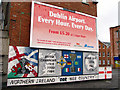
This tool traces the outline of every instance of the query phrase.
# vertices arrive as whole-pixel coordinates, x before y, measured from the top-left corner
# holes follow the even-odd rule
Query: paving
[[[39,85],[25,86],[8,87],[3,86],[2,90],[18,90],[25,89],[34,90],[32,89],[36,90],[36,89],[38,90],[50,88],[50,89],[55,88],[53,89],[61,88],[59,89],[66,88],[71,88],[76,89],[74,88],[83,89],[87,89],[91,88],[93,90],[93,89],[97,90],[95,89],[106,90],[120,90],[120,82],[119,84],[120,78],[120,69],[113,69],[113,74],[112,76],[113,78],[109,80],[99,80],[85,81],[76,82],[62,83],[53,84]]]

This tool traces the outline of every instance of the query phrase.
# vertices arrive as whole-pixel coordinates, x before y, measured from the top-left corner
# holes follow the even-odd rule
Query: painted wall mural
[[[24,47],[10,46],[9,49],[9,53],[8,68],[8,78],[12,78],[23,77],[37,77],[37,73],[38,61],[38,50],[36,49],[31,49],[28,47]]]
[[[13,46],[9,46],[9,51],[8,70],[8,80],[7,85],[10,86],[23,85],[40,84],[55,83],[62,82],[81,81],[87,80],[102,79],[111,79],[112,72],[110,67],[101,67],[98,69],[99,65],[98,62],[99,62],[97,53],[89,52],[76,51],[64,50],[59,50],[41,49],[36,49],[28,47]]]

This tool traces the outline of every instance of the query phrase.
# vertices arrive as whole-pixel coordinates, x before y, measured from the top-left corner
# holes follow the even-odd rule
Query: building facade
[[[2,9],[3,13],[2,11],[4,18],[4,26],[3,24],[4,29],[0,32],[6,32],[1,36],[6,38],[3,39],[2,37],[2,51],[5,53],[1,53],[1,55],[2,61],[1,61],[3,65],[3,82],[7,82],[7,70],[8,56],[9,46],[22,46],[29,47],[30,41],[30,31],[31,15],[31,9],[32,3],[30,2],[4,2],[2,3],[3,11]],[[59,2],[60,1],[58,0],[58,2],[47,2],[46,3],[61,7],[71,10],[77,11],[87,14],[97,17],[97,2],[95,0],[91,2],[87,2],[86,0],[81,0],[81,2]]]
[[[111,59],[113,67],[114,68],[120,68],[120,24],[119,26],[113,27],[110,28],[110,35],[111,49]]]
[[[111,54],[110,47],[110,43],[106,42],[101,42],[99,39],[99,66],[111,66]]]

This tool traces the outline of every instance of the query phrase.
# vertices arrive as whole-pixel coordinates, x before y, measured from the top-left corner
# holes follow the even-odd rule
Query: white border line
[[[30,48],[32,44],[31,40],[32,41],[33,28],[33,21],[34,9],[34,1],[32,1],[31,14],[31,23],[30,27],[31,25],[30,32]]]
[[[63,8],[61,7],[56,6],[44,3],[35,1],[33,1],[34,3],[43,5],[48,6],[54,8],[60,9],[63,10]]]
[[[80,14],[86,16],[93,18],[95,18],[96,20],[97,17],[87,14],[76,11],[75,12],[75,13]]]
[[[32,1],[32,2],[43,5],[55,8],[63,10],[63,8],[61,7],[56,6],[44,3],[36,1]],[[75,12],[75,13],[80,14],[86,16],[91,17],[96,19],[97,17],[87,14],[76,11]]]

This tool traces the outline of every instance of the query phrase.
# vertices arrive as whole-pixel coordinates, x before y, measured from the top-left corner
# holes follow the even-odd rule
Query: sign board
[[[105,80],[107,78],[111,78],[111,74],[107,77],[106,74],[111,72],[111,68],[105,67],[107,68],[99,68],[98,59],[98,54],[96,30],[96,20],[95,18],[78,12],[74,13],[66,11],[63,10],[63,8],[34,1],[32,1],[31,25],[30,46],[30,47],[13,46],[9,46],[9,50],[8,71],[8,75],[7,86],[31,85],[41,84],[56,83],[70,82],[79,81],[91,80],[100,79],[104,76]],[[101,74],[106,73],[103,75]]]
[[[98,52],[97,42],[96,29],[96,19],[92,17],[78,13],[74,13],[67,11],[63,10],[63,8],[57,7],[55,6],[42,3],[33,1],[32,6],[32,11],[31,16],[32,14],[31,21],[31,28],[30,43],[30,47],[44,48],[57,49],[73,50],[86,51],[94,51]]]

